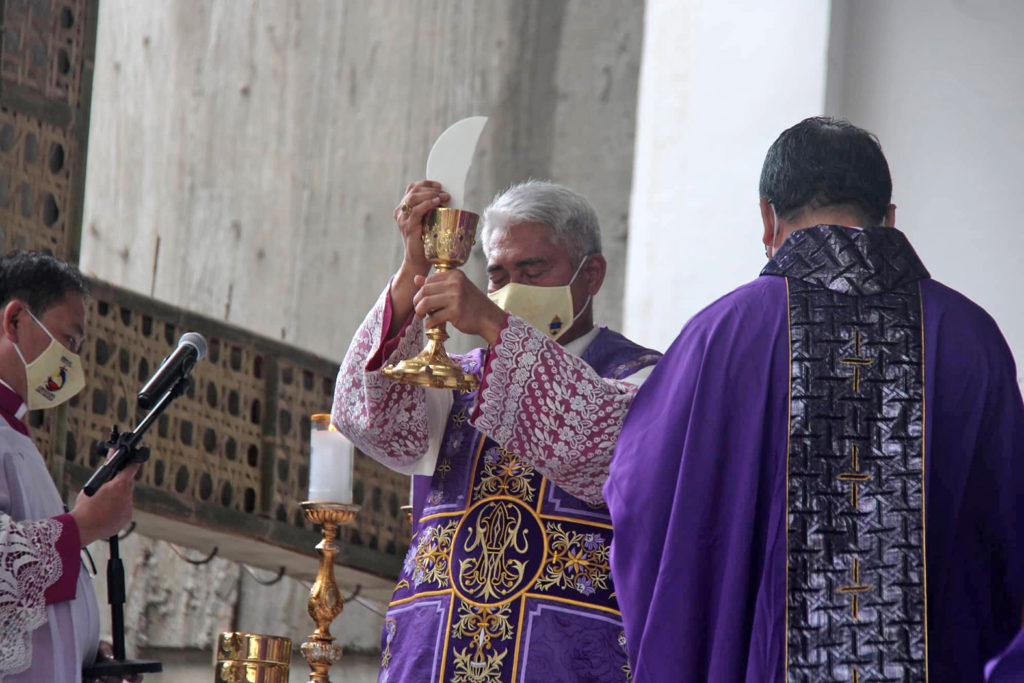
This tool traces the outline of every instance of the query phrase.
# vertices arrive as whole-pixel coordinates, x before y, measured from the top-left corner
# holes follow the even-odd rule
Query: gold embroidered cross
[[[860,568],[858,558],[853,558],[853,565],[852,569],[853,577],[853,583],[849,585],[845,585],[840,587],[837,592],[851,595],[851,610],[854,620],[859,620],[859,598],[860,594],[868,591],[873,588],[873,584],[860,584]]]
[[[858,458],[858,447],[855,445],[851,445],[851,449],[852,471],[840,473],[837,477],[837,479],[851,484],[851,504],[856,511],[859,507],[859,485],[872,479],[872,475],[867,473],[860,472]]]
[[[859,392],[860,384],[860,371],[862,367],[867,367],[872,365],[875,360],[861,356],[861,336],[859,330],[855,330],[855,355],[844,357],[839,359],[839,363],[852,366],[853,370],[853,388],[854,392]]]

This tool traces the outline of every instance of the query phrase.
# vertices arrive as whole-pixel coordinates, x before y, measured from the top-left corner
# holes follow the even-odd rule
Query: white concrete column
[[[757,276],[765,261],[760,235],[757,184],[765,152],[781,131],[805,117],[822,113],[824,105],[830,4],[821,0],[788,0],[775,2],[702,0],[647,0],[637,123],[624,312],[624,329],[631,338],[663,350],[671,342],[687,319],[716,298]]]
[[[1024,286],[1024,230],[1020,225],[1024,207],[1024,128],[1021,124],[1024,107],[1024,46],[1018,37],[1024,22],[1024,4],[994,0],[936,0],[932,2],[889,2],[885,0],[834,0],[827,111],[872,131],[879,137],[893,176],[893,200],[897,204],[896,225],[906,234],[935,279],[960,291],[986,309],[997,321],[1017,360],[1019,382],[1024,373],[1024,310],[1020,299]]]

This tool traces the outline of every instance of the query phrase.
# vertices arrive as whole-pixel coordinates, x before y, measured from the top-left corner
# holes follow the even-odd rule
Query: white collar
[[[21,420],[28,410],[27,404],[23,400],[15,413],[15,419]],[[7,388],[16,394],[15,390],[6,382],[0,378],[0,384]]]
[[[564,345],[563,349],[575,356],[580,357],[582,354],[596,337],[600,331],[599,327],[595,326],[584,335]]]

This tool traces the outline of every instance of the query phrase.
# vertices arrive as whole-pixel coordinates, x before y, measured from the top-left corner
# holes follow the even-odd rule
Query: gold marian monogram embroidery
[[[485,600],[499,600],[509,595],[523,580],[526,569],[526,561],[506,557],[509,550],[521,554],[527,553],[528,545],[521,512],[517,506],[507,501],[495,501],[488,504],[478,517],[474,526],[469,530],[464,549],[468,554],[479,550],[478,555],[460,561],[459,575],[463,588]]]

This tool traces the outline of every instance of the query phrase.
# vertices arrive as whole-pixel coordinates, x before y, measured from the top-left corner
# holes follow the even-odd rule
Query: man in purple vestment
[[[79,354],[84,342],[86,283],[73,267],[45,254],[30,252],[14,252],[0,257],[0,526],[0,679],[8,683],[81,682],[81,667],[96,660],[99,631],[98,609],[89,576],[81,570],[80,549],[93,541],[111,536],[131,520],[134,465],[127,468],[90,497],[80,495],[74,509],[68,513],[22,418],[30,410],[49,408],[64,402],[80,390],[84,382]]]
[[[600,494],[618,431],[637,386],[660,356],[593,322],[592,302],[606,273],[596,214],[583,196],[552,183],[531,181],[510,188],[496,198],[483,214],[481,239],[488,262],[490,299],[458,270],[429,275],[421,238],[423,216],[448,198],[437,183],[424,181],[410,185],[395,216],[405,243],[405,260],[356,334],[339,371],[331,420],[365,453],[396,470],[414,475],[413,538],[383,626],[380,681],[480,683],[600,683],[626,681],[628,674],[622,626],[609,573],[610,522]],[[412,357],[423,345],[423,317],[429,326],[448,321],[463,332],[481,335],[489,346],[457,358],[464,369],[477,375],[481,388],[467,393],[393,383],[380,375],[383,362]]]
[[[1006,648],[1020,628],[1024,588],[1024,429],[1024,413],[1013,358],[994,321],[969,299],[931,279],[904,235],[895,229],[889,169],[876,138],[846,122],[811,117],[784,132],[767,152],[760,185],[763,238],[770,261],[758,278],[721,298],[690,320],[639,393],[623,426],[604,492],[616,530],[611,563],[636,681],[957,681],[983,681],[986,662]],[[1022,680],[1020,658],[1010,651],[989,665],[994,680]]]

